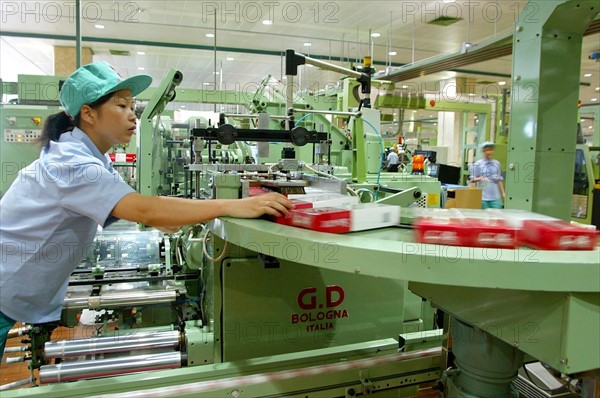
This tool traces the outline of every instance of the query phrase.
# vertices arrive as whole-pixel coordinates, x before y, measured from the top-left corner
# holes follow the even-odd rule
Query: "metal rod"
[[[30,325],[25,327],[17,328],[9,330],[9,331],[7,335],[7,339],[10,339],[23,336],[23,335],[27,335],[30,331],[31,329]]]
[[[157,291],[153,292],[141,291],[106,293],[98,296],[67,298],[64,301],[64,308],[69,309],[89,309],[96,310],[113,308],[137,306],[153,304],[169,303],[177,300],[177,291],[173,290],[167,291]]]
[[[44,354],[46,358],[67,358],[101,354],[136,351],[150,349],[172,348],[179,346],[181,338],[180,331],[164,331],[166,332],[143,333],[137,333],[124,336],[120,335],[103,337],[91,339],[69,340],[46,342],[44,349]]]
[[[25,379],[7,384],[5,384],[0,386],[0,391],[6,391],[15,388],[24,386],[29,384],[32,383],[32,379]]]
[[[292,75],[287,75],[286,98],[286,109],[294,108],[293,107],[294,89],[294,76]],[[286,130],[291,130],[292,126],[293,127],[290,120],[286,118],[285,124]]]
[[[360,72],[340,66],[323,61],[308,57],[309,56],[305,56],[305,63],[318,67],[324,70],[327,70],[356,77],[358,78],[362,76]],[[301,53],[297,55],[302,55]]]
[[[228,113],[224,113],[225,118],[226,117],[237,118],[257,118],[260,116],[257,114],[240,114]],[[280,120],[284,120],[289,118],[288,116],[276,115],[269,115],[269,118],[272,119]]]
[[[314,110],[300,109],[292,108],[291,111],[299,113],[308,114],[318,114],[329,115],[348,116],[361,117],[363,113],[359,112],[345,112],[341,111],[321,110]]]
[[[75,0],[75,8],[76,36],[76,68],[79,69],[82,65],[82,46],[81,23],[81,9],[80,0]]]
[[[20,363],[25,362],[26,358],[25,356],[20,356],[18,357],[8,357],[5,359],[5,363],[7,364]]]
[[[214,44],[213,55],[214,69],[213,74],[214,72],[214,80],[215,90],[219,90],[220,89],[217,85],[217,13],[215,10],[214,19],[214,34],[213,32],[214,40],[213,39]],[[217,113],[218,108],[216,102],[214,105],[214,112]]]
[[[372,29],[369,29],[369,47],[371,59],[372,63],[374,60],[374,39],[372,35]]]
[[[150,355],[130,356],[98,360],[65,362],[57,365],[49,365],[40,367],[39,376],[40,383],[44,384],[64,382],[105,377],[149,371],[180,368],[182,361],[182,354],[178,352]]]
[[[28,351],[29,347],[27,346],[19,346],[15,347],[9,347],[5,348],[4,353],[19,353]]]

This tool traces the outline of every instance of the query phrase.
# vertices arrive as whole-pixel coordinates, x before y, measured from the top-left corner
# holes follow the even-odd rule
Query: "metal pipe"
[[[362,116],[362,112],[346,112],[342,111],[324,110],[319,110],[297,109],[293,108],[289,110],[291,111],[306,114],[317,114],[330,115],[349,116],[353,116],[358,118]]]
[[[237,118],[257,118],[260,116],[257,114],[240,114],[228,113],[224,113],[225,118],[226,117]],[[269,119],[284,120],[289,119],[289,117],[284,115],[269,115]]]
[[[5,363],[7,364],[20,363],[25,362],[26,358],[25,356],[21,356],[19,357],[8,357],[5,359]]]
[[[166,303],[170,303],[177,300],[177,291],[172,290],[166,291],[158,291],[152,292],[142,291],[106,293],[99,296],[82,297],[70,298],[66,298],[64,302],[64,308],[69,309],[90,309],[95,310],[115,308],[130,306],[139,306]]]
[[[19,346],[15,347],[9,347],[5,348],[4,352],[5,354],[10,353],[19,353],[28,351],[29,347],[27,346]]]
[[[179,352],[150,355],[130,356],[98,360],[65,362],[55,365],[46,365],[41,367],[39,373],[39,379],[41,384],[55,383],[114,376],[141,372],[180,368],[182,363],[183,355]]]
[[[286,109],[288,109],[293,108],[294,90],[294,76],[292,75],[287,75],[286,98]],[[286,130],[290,130],[293,126],[290,120],[291,119],[286,119],[285,124]]]
[[[362,73],[348,68],[343,67],[323,61],[319,60],[306,56],[302,54],[297,54],[305,57],[305,63],[318,67],[321,69],[336,72],[342,74],[346,74],[358,78],[362,77]]]
[[[25,379],[7,384],[5,384],[0,386],[0,391],[6,391],[15,388],[24,386],[29,384],[32,383],[32,379]]]
[[[44,348],[44,355],[47,359],[58,358],[67,358],[84,356],[89,355],[136,351],[150,349],[174,348],[180,345],[181,336],[179,331],[164,331],[166,332],[142,333],[138,333],[124,336],[120,335],[89,339],[71,340],[47,342]]]
[[[23,335],[27,335],[30,331],[31,329],[30,325],[25,327],[17,328],[9,330],[9,331],[7,335],[7,339],[10,339],[23,336]]]
[[[76,31],[76,69],[80,68],[82,65],[82,46],[81,23],[81,7],[80,0],[75,0],[75,13],[76,13],[75,17],[76,27],[75,25]]]

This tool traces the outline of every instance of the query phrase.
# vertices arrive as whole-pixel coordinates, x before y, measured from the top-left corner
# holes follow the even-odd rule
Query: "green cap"
[[[134,97],[138,95],[150,86],[152,82],[152,77],[147,75],[138,75],[124,80],[113,67],[106,62],[98,62],[86,65],[78,69],[65,80],[60,92],[60,102],[66,112],[71,118],[75,118],[80,112],[83,105],[90,104],[110,93],[125,89],[129,89]]]
[[[485,143],[481,144],[481,148],[482,150],[489,147],[492,148],[496,147],[494,146],[496,145],[492,142],[483,142]]]

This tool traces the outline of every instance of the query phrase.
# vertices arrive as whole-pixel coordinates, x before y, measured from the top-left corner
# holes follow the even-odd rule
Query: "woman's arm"
[[[137,193],[131,193],[120,200],[112,211],[111,215],[118,218],[155,227],[168,227],[194,224],[208,221],[223,216],[242,218],[256,218],[266,214],[274,216],[288,215],[293,206],[291,202],[284,196],[276,193],[272,193],[239,200],[195,200],[167,197],[160,197],[156,196],[150,197],[141,195]]]

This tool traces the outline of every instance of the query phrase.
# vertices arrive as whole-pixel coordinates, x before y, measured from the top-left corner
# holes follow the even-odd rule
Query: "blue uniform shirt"
[[[501,200],[501,194],[498,183],[503,180],[501,166],[499,162],[494,159],[488,160],[484,158],[475,162],[473,166],[472,178],[485,177],[485,180],[477,182],[477,188],[482,189],[482,200],[485,201]]]
[[[63,133],[58,142],[52,142],[42,150],[40,158],[22,170],[0,202],[0,312],[15,320],[30,323],[44,323],[60,319],[64,299],[67,290],[69,276],[82,260],[93,241],[98,225],[104,226],[116,220],[109,215],[118,202],[126,195],[135,191],[121,179],[113,168],[108,157],[101,152],[84,132],[76,128],[71,132]]]

